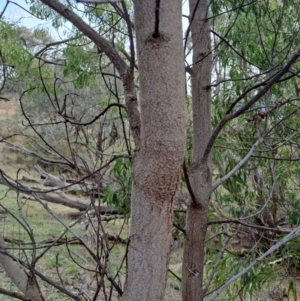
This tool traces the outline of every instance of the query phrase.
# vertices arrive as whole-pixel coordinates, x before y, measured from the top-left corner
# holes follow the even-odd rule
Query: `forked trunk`
[[[192,163],[189,174],[190,182],[195,198],[194,200],[190,199],[187,211],[186,234],[184,248],[182,293],[183,301],[198,301],[203,300],[203,274],[205,251],[205,240],[207,221],[207,211],[212,187],[211,166],[211,155],[206,160],[202,160],[205,149],[211,135],[211,98],[210,94],[211,74],[211,52],[210,29],[208,21],[206,21],[208,8],[206,0],[190,0],[191,32],[193,47],[193,66],[191,72],[192,96],[193,120],[193,139],[194,143]]]
[[[122,301],[155,301],[164,300],[171,239],[172,215],[172,205],[178,184],[185,150],[185,82],[182,38],[181,9],[181,0],[166,0],[162,1],[150,0],[134,0],[135,21],[139,74],[141,118],[141,144],[132,164],[133,183],[132,194],[131,228],[127,262],[127,277],[125,291]]]

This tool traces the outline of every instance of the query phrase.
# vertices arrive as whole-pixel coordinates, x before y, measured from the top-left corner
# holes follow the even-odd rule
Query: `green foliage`
[[[76,44],[74,45],[69,44],[65,47],[63,51],[63,55],[65,60],[65,64],[63,68],[63,76],[66,78],[73,78],[73,83],[75,88],[82,88],[90,85],[90,83],[95,81],[95,74],[99,72],[98,66],[97,66],[96,62],[98,55],[93,48],[89,47],[76,47]],[[85,39],[77,39],[76,43],[86,43]]]
[[[28,74],[28,71],[31,64],[31,60],[32,56],[25,48],[19,34],[16,26],[12,25],[5,21],[0,20],[0,40],[1,58],[2,62],[8,65],[6,69],[6,77],[10,78],[11,77],[25,77],[25,74]]]
[[[270,286],[270,284],[275,282],[278,276],[276,272],[268,263],[261,263],[253,268],[247,273],[241,277],[240,285],[241,285],[244,294],[250,296],[250,299],[252,299],[256,292],[261,291],[261,289],[265,287],[265,288]]]
[[[112,184],[105,186],[104,193],[103,202],[108,205],[113,205],[118,209],[120,213],[129,213],[130,209],[131,184],[130,163],[129,159],[117,158],[114,162],[111,168],[110,173],[110,177],[112,180]]]

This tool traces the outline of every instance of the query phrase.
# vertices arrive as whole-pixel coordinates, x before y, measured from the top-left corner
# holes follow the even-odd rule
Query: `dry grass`
[[[93,273],[83,269],[87,269],[94,270],[96,265],[90,254],[85,249],[81,244],[70,244],[57,246],[50,249],[38,262],[36,266],[37,270],[56,283],[56,284],[63,285],[72,293],[78,294],[78,288],[85,285],[87,290],[92,296],[97,284]],[[29,224],[36,241],[37,247],[37,256],[45,250],[46,240],[53,240],[53,238],[58,237],[63,233],[64,227],[57,222],[52,216],[48,214],[42,206],[36,202],[23,200],[17,201],[16,195],[10,191],[5,197],[2,190],[3,197],[0,201],[1,206],[5,208],[15,215],[15,217],[21,221]],[[29,236],[22,226],[8,214],[0,214],[0,232],[9,239],[22,240],[22,245],[7,243],[7,247],[12,248],[9,250],[22,260],[30,262],[32,254],[32,247]],[[125,246],[116,244],[111,253],[111,274],[115,273],[125,252]],[[47,283],[41,281],[41,289],[47,300],[70,300]],[[14,288],[2,269],[0,271],[0,280],[1,286],[7,289]],[[52,210],[61,217],[70,210],[62,206],[58,205],[49,204]],[[81,224],[73,226],[73,230],[84,239],[86,234]],[[115,230],[120,228],[120,221],[116,222],[111,221],[106,224],[106,229]],[[73,221],[65,219],[65,224],[71,224]],[[73,234],[67,233],[63,236],[71,238]],[[8,300],[8,298],[0,295],[0,300]],[[95,249],[95,245],[91,245],[91,249]],[[60,281],[59,276],[63,279],[63,284]]]
[[[64,245],[50,249],[41,260],[37,263],[37,269],[56,283],[61,285],[58,275],[58,270],[64,282],[65,287],[75,294],[79,293],[77,288],[86,282],[88,294],[93,295],[97,285],[93,274],[83,270],[78,264],[90,269],[95,269],[95,264],[92,258],[84,248],[80,245],[73,245],[69,244],[68,248]],[[50,215],[45,210],[39,203],[22,199],[17,202],[17,195],[13,192],[5,193],[6,188],[0,186],[2,189],[0,192],[0,205],[12,212],[21,220],[26,220],[33,232],[38,246],[45,245],[41,242],[58,236],[63,232],[64,228]],[[15,244],[11,244],[7,243],[7,247],[15,249],[14,253],[23,260],[26,260],[25,255],[31,259],[30,241],[29,237],[23,227],[8,214],[0,214],[0,233],[9,238],[23,241],[22,246]],[[110,253],[110,270],[112,274],[116,273],[126,251],[126,246],[122,244],[116,243]],[[121,235],[125,239],[128,235],[128,224],[121,219],[102,223],[107,231],[118,233],[123,228]],[[177,301],[181,300],[181,295],[180,291],[171,287],[176,283],[180,289],[180,282],[173,276],[169,273],[168,282],[168,286],[165,301]],[[61,300],[70,300],[45,282],[41,282],[41,288],[48,301]],[[171,255],[170,262],[170,266],[171,270],[181,277],[181,269],[182,249],[179,249]],[[70,210],[66,207],[54,204],[49,204],[49,206],[55,213],[64,218]],[[7,289],[11,289],[14,287],[6,276],[3,270],[0,269],[0,280],[1,286]],[[85,238],[86,233],[81,225],[77,225],[73,228],[81,237]],[[120,280],[124,285],[125,277],[125,269],[122,271]],[[9,298],[0,295],[0,300],[10,300]],[[74,221],[65,219],[65,223],[69,224]],[[44,248],[36,250],[39,255],[44,249]],[[28,243],[28,250],[24,251],[26,243]],[[72,237],[71,233],[65,236]],[[73,260],[69,257],[71,252]],[[105,300],[100,297],[99,300]],[[116,296],[113,300],[117,300]]]
[[[18,109],[19,105],[19,104],[16,97],[15,96],[11,97],[9,97],[9,95],[5,96],[4,97],[12,98],[11,99],[10,101],[1,101],[0,106],[0,119],[5,120],[3,119],[8,119],[13,116],[14,116]]]

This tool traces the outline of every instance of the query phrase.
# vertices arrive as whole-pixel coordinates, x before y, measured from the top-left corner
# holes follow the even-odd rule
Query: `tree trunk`
[[[133,160],[132,167],[133,181],[132,194],[131,227],[127,266],[127,277],[125,291],[122,301],[138,301],[142,300],[153,301],[164,300],[171,240],[172,214],[172,205],[178,184],[185,151],[185,81],[182,40],[181,7],[181,0],[166,0],[162,1],[150,0],[135,0],[134,4],[140,85],[141,125],[141,146]]]
[[[0,236],[0,264],[11,280],[22,293],[33,301],[41,301],[45,299],[42,297],[34,277],[31,275],[26,273],[20,266],[8,253],[5,247],[5,243],[3,238],[4,237]]]
[[[203,292],[203,274],[205,251],[205,239],[207,223],[207,211],[212,187],[211,166],[211,155],[204,161],[202,160],[205,149],[211,135],[211,97],[210,93],[211,75],[211,54],[210,28],[206,17],[208,9],[206,1],[190,0],[191,32],[193,47],[193,66],[191,70],[192,97],[193,119],[193,137],[194,143],[192,163],[189,174],[190,182],[195,198],[194,200],[190,199],[187,210],[186,234],[184,247],[183,270],[182,297],[183,301],[199,301],[204,299]]]

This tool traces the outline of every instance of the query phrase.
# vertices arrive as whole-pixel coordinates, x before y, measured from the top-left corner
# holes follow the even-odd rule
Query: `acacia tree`
[[[185,136],[185,100],[184,55],[182,42],[181,1],[137,1],[133,1],[134,20],[130,20],[125,3],[111,5],[126,22],[130,52],[129,65],[114,45],[85,22],[88,17],[82,18],[75,13],[75,7],[69,1],[65,5],[55,0],[32,1],[32,10],[54,18],[59,23],[57,14],[65,18],[96,45],[110,60],[118,72],[123,85],[126,108],[135,146],[135,152],[131,162],[132,177],[131,208],[131,225],[127,260],[127,281],[122,300],[163,300],[166,283],[171,239],[172,207],[179,180],[182,164],[190,197],[187,206],[184,247],[182,290],[182,300],[203,300],[218,263],[222,259],[217,259],[207,283],[203,286],[204,272],[205,242],[211,195],[222,183],[232,197],[236,197],[237,190],[231,181],[241,181],[239,177],[233,178],[263,141],[277,141],[276,135],[272,136],[274,128],[296,113],[289,105],[274,118],[272,114],[291,101],[285,87],[284,92],[272,91],[274,98],[269,90],[276,84],[282,89],[282,83],[293,78],[298,74],[297,63],[300,53],[296,46],[297,29],[286,36],[281,18],[291,12],[284,3],[277,4],[271,3],[259,5],[255,1],[252,5],[233,1],[227,3],[215,2],[210,7],[206,1],[190,0],[189,26],[185,35],[184,47],[187,53],[192,52],[192,63],[185,68],[190,76],[193,126],[192,137],[193,149],[191,163],[184,164]],[[234,158],[228,163],[216,156],[214,162],[219,172],[213,185],[213,161],[212,151],[213,145],[220,141],[230,148],[219,135],[222,130],[225,136],[238,136],[242,150],[234,153]],[[262,188],[256,179],[256,190],[259,195],[259,202],[266,206]],[[224,129],[232,119],[236,122],[233,133]],[[247,32],[248,44],[242,43],[241,32]],[[40,2],[46,4],[51,10],[42,11]],[[135,49],[137,50],[138,72],[135,71]],[[211,84],[211,74],[214,67],[216,82]],[[258,33],[253,32],[253,19],[257,22]],[[274,152],[270,142],[263,151]],[[296,20],[291,13],[287,18],[291,24]],[[254,131],[249,130],[248,123],[254,124]],[[138,73],[138,94],[135,86]],[[262,118],[267,120],[263,129]],[[268,188],[272,197],[273,186]],[[253,166],[257,179],[259,173]],[[270,177],[275,176],[271,167]],[[277,96],[284,99],[276,102]],[[260,36],[260,44],[255,40]],[[215,112],[211,112],[212,104]],[[243,118],[244,113],[249,120]],[[249,185],[244,181],[244,187]],[[212,32],[214,39],[211,43]],[[280,46],[280,51],[275,50]]]

